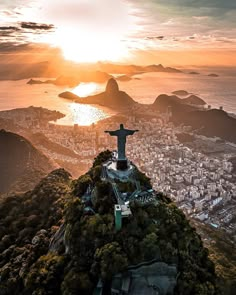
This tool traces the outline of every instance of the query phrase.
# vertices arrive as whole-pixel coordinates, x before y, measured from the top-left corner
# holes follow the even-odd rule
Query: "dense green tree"
[[[155,233],[151,233],[147,235],[146,236],[141,242],[141,249],[145,260],[151,260],[155,258],[157,258],[157,256],[159,253],[158,238],[156,234]]]
[[[105,245],[101,248],[96,250],[95,255],[95,263],[100,266],[99,267],[100,273],[102,278],[105,279],[111,279],[112,276],[117,273],[120,272],[126,268],[128,264],[128,261],[125,253],[117,242],[113,242]]]
[[[74,192],[73,190],[74,195],[82,197],[86,191],[89,186],[90,185],[92,184],[92,180],[89,174],[84,174],[77,180],[73,182],[74,188]]]
[[[144,205],[137,202],[131,202],[130,207],[133,214],[122,221],[122,227],[121,231],[116,231],[114,225],[114,194],[111,184],[100,179],[102,163],[111,157],[111,152],[107,151],[98,156],[89,172],[72,183],[69,175],[62,168],[51,173],[36,186],[34,190],[23,195],[9,197],[0,203],[0,251],[0,295],[31,295],[62,294],[66,295],[81,294],[91,294],[99,278],[109,280],[113,275],[126,269],[128,265],[137,264],[151,259],[156,258],[168,263],[176,263],[178,274],[175,295],[217,294],[216,287],[216,279],[214,266],[208,257],[208,251],[204,249],[203,244],[199,236],[180,210],[164,194],[156,194],[157,203],[153,205]],[[93,187],[92,200],[93,211],[88,214],[85,204],[76,195],[83,196],[89,184]],[[141,172],[139,178],[142,187],[149,187],[150,182]],[[60,248],[60,254],[51,251],[58,251],[59,247],[54,248],[49,244],[52,240],[59,244],[65,241],[65,247]],[[124,190],[130,190],[130,185],[122,185]]]
[[[93,164],[93,168],[97,166],[102,164],[108,160],[111,159],[112,155],[112,152],[108,150],[105,151],[100,153],[94,160]]]
[[[86,272],[80,272],[75,268],[71,268],[65,275],[64,279],[62,283],[61,292],[62,295],[78,295],[76,294],[85,295],[92,294],[92,291],[94,287],[94,285],[90,278],[89,274]]]
[[[24,282],[25,287],[30,294],[30,291],[35,294],[45,294],[45,289],[50,294],[59,294],[60,290],[60,285],[64,274],[65,258],[64,256],[59,256],[52,253],[48,254],[40,257],[32,266],[30,272],[26,276]]]
[[[92,180],[95,182],[99,181],[101,176],[102,170],[102,166],[100,165],[95,166],[94,168],[92,168],[90,172]]]

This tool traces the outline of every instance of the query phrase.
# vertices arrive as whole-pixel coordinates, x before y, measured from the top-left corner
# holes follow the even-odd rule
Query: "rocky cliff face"
[[[33,188],[38,181],[50,171],[54,168],[53,167],[49,160],[42,154],[28,141],[24,138],[16,134],[2,130],[0,132],[0,169],[1,173],[0,182],[0,194],[5,193],[11,190],[16,191],[25,191]]]

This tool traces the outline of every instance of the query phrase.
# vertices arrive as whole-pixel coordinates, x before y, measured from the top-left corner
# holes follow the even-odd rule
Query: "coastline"
[[[194,76],[182,73],[181,75],[161,73],[141,74],[141,80],[132,80],[127,82],[119,81],[120,90],[121,89],[130,95],[133,99],[141,104],[149,104],[153,103],[158,95],[163,93],[170,94],[174,91],[182,89],[195,94],[202,98],[214,108],[218,109],[221,105],[231,117],[235,118],[236,114],[236,105],[235,96],[236,90],[233,77],[221,76],[217,79],[209,77]],[[78,116],[72,112],[70,106],[72,102],[58,97],[59,92],[67,91],[74,91],[71,88],[46,84],[30,86],[26,84],[28,79],[14,81],[0,81],[0,111],[28,107],[32,105],[45,107],[51,110],[57,110],[70,117],[66,124],[71,121],[71,125],[77,124],[73,118]],[[95,115],[101,118],[93,120],[96,122],[107,117],[113,116],[116,112],[108,108],[95,105],[91,106],[99,110],[97,115],[97,111]],[[62,124],[60,122],[56,124]]]

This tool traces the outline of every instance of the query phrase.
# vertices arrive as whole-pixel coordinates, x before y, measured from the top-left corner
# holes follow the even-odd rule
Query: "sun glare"
[[[49,37],[47,41],[51,44],[60,47],[66,59],[78,62],[116,61],[120,61],[129,56],[128,42],[129,36],[135,29],[131,9],[127,2],[122,0],[60,0],[61,6],[58,5],[58,1],[54,0],[43,0],[40,11],[41,21],[49,21],[55,25],[55,33]]]
[[[57,31],[55,43],[62,49],[65,59],[72,60],[78,62],[93,62],[111,60],[117,61],[128,55],[128,52],[118,36],[113,36],[112,32],[100,32],[85,30],[77,30],[66,28],[62,28]]]
[[[102,91],[101,87],[99,87],[99,85],[95,83],[81,83],[71,91],[73,92],[73,93],[81,97],[84,97],[95,94]]]

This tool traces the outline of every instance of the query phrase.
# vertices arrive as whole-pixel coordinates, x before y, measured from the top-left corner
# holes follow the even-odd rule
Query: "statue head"
[[[120,129],[124,129],[124,125],[122,124],[120,124]]]

